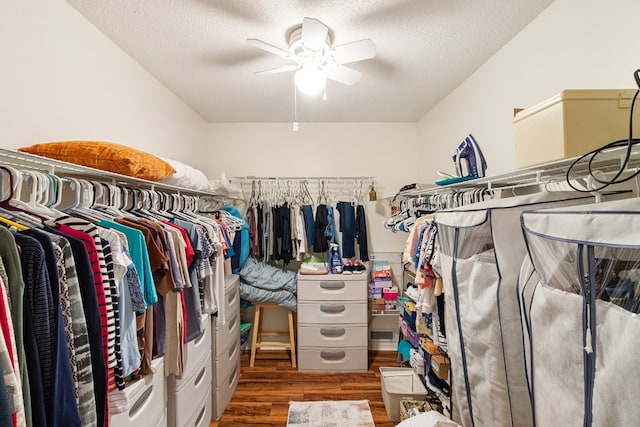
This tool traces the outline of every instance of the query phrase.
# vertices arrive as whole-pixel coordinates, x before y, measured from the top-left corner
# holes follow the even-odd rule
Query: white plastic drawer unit
[[[367,323],[368,313],[368,306],[366,300],[363,302],[354,302],[350,303],[336,302],[299,302],[298,307],[298,325],[309,324],[325,323],[336,324],[356,324]]]
[[[239,381],[240,373],[240,360],[239,357],[234,367],[217,383],[219,384],[216,388],[215,392],[212,393],[213,407],[212,420],[219,420],[227,406]]]
[[[227,347],[230,342],[236,342],[239,346],[240,313],[241,312],[237,311],[228,319],[224,325],[217,325],[217,328],[215,332],[214,342],[215,344],[215,349],[223,349]]]
[[[117,427],[156,427],[164,420],[164,425],[166,425],[165,409],[167,397],[166,384],[164,373],[164,359],[160,358],[153,361],[152,364],[155,374],[146,376],[128,385],[125,389],[125,393],[129,400],[130,404],[129,411],[114,415],[110,419],[110,425]]]
[[[212,390],[208,389],[206,395],[203,400],[197,405],[196,410],[192,417],[184,423],[182,427],[206,427],[210,425],[211,418],[212,412],[212,406],[213,404],[210,393]]]
[[[232,283],[227,282],[227,286],[225,287],[224,304],[224,311],[225,323],[227,323],[235,314],[239,312],[240,306],[240,299],[239,280],[234,280],[230,282]],[[221,318],[214,316],[214,325],[215,329],[220,329],[218,328],[223,327],[222,323]]]
[[[359,275],[343,276],[345,275],[333,275],[323,276],[320,278],[308,279],[302,275],[298,275],[298,301],[305,301],[309,300],[316,301],[366,301],[367,297],[367,287],[361,285],[364,279]]]
[[[181,425],[182,421],[188,420],[200,410],[199,405],[209,396],[211,389],[211,368],[210,363],[207,359],[200,367],[195,375],[179,389],[175,391],[175,415],[176,425]]]
[[[366,363],[368,356],[368,351],[366,347],[362,348],[333,348],[327,347],[325,348],[313,348],[299,349],[298,353],[299,357],[299,370],[303,371],[334,372],[363,372],[368,370],[368,364]]]
[[[223,380],[239,361],[240,356],[239,335],[239,331],[237,331],[237,338],[229,342],[227,346],[216,351],[215,355],[212,354],[212,359],[215,358],[214,383],[220,385]]]
[[[298,327],[298,345],[301,347],[333,347],[337,346],[344,347],[366,347],[368,343],[367,334],[367,325],[361,325],[348,326],[342,325],[305,325]]]
[[[209,359],[211,352],[211,323],[209,320],[210,315],[204,315],[203,318],[204,331],[202,335],[187,343],[184,349],[184,370],[181,379],[175,379],[175,389],[181,388],[184,381],[189,379],[194,375],[196,370],[202,365],[204,360]]]

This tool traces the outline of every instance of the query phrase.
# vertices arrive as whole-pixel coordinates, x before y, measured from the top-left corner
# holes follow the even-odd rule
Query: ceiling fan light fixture
[[[316,95],[324,89],[327,77],[325,71],[314,65],[304,65],[298,70],[297,70],[294,77],[296,86],[299,91],[307,95]]]

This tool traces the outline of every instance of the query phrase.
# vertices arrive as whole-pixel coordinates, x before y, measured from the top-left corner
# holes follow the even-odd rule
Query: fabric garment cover
[[[532,412],[525,373],[519,309],[515,293],[518,271],[527,252],[520,225],[520,213],[524,210],[562,205],[584,203],[589,197],[575,193],[544,193],[486,201],[451,210],[437,212],[435,216],[438,232],[440,272],[444,281],[446,335],[453,376],[454,397],[455,397],[463,426],[528,427],[532,425]]]
[[[640,199],[635,198],[573,207],[526,212],[521,216],[530,258],[523,264],[518,290],[521,301],[529,375],[537,425],[588,426],[613,426],[636,425],[640,416],[640,408],[636,403],[640,397],[640,376],[635,355],[640,345],[640,237]]]

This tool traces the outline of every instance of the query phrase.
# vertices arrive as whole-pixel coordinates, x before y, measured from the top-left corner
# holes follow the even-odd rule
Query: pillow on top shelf
[[[37,144],[27,147],[19,148],[19,151],[89,167],[137,178],[156,181],[166,178],[177,171],[168,163],[156,156],[130,147],[115,143],[98,141],[62,141]]]
[[[161,180],[162,183],[168,184],[190,189],[201,191],[206,191],[210,190],[209,180],[204,173],[200,170],[174,159],[162,158],[165,161],[175,169],[175,173]]]

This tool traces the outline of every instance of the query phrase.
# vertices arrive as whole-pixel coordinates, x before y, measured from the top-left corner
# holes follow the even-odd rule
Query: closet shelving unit
[[[550,162],[497,175],[441,186],[436,186],[428,188],[403,191],[396,194],[395,199],[399,201],[432,195],[460,192],[470,190],[485,189],[500,193],[498,197],[506,197],[516,194],[516,190],[529,188],[568,189],[565,181],[567,170],[578,158],[574,157]],[[588,178],[590,169],[606,176],[619,170],[625,157],[627,149],[625,146],[602,151],[592,160],[590,166],[588,159],[580,162],[572,169],[571,176],[577,186],[587,189],[599,186]],[[640,168],[640,147],[633,145],[626,168],[627,172],[634,172]]]
[[[210,315],[203,315],[204,333],[185,347],[185,370],[181,379],[177,379],[172,376],[165,380],[163,358],[154,359],[153,364],[156,374],[145,376],[127,386],[126,393],[132,405],[131,410],[112,417],[112,422],[117,425],[166,425],[173,426],[185,422],[191,425],[208,424],[212,413],[219,419],[230,398],[237,383],[239,370],[239,329],[237,340],[227,338],[227,332],[217,330],[216,318],[209,319]],[[187,196],[219,202],[233,202],[237,200],[228,196],[161,183],[136,178],[8,149],[0,149],[0,166],[9,166],[19,170],[31,170],[63,177],[77,178],[131,189],[150,190],[183,196]],[[213,354],[224,342],[226,353],[236,355],[229,358],[229,363],[221,368]],[[228,316],[235,314],[239,317],[239,306],[227,309]],[[234,376],[222,376],[222,371],[235,372]],[[229,276],[228,281],[235,280],[237,293],[237,276]],[[225,369],[234,364],[235,369]],[[218,376],[212,379],[215,370]],[[236,349],[232,345],[237,342]]]
[[[618,173],[623,166],[625,168],[621,176],[625,177],[640,170],[640,147],[634,146],[630,149],[628,161],[624,162],[627,155],[627,147],[621,147],[604,150],[589,161],[589,158],[584,159],[572,166],[578,157],[554,161],[493,176],[481,178],[443,186],[434,186],[398,192],[394,197],[394,202],[401,203],[414,200],[413,206],[420,206],[420,199],[436,195],[449,195],[468,191],[489,190],[494,197],[501,198],[546,190],[570,190],[567,180],[567,172],[571,167],[571,173],[570,177],[574,186],[588,191],[603,185],[593,179],[592,175],[604,180],[610,179]],[[640,178],[638,177],[624,185],[626,190],[632,189],[640,195]],[[401,294],[405,294],[405,287],[407,283],[407,277],[411,275],[413,269],[405,267]],[[449,408],[454,411],[452,400],[448,399]],[[611,189],[621,189],[621,187],[613,185]],[[449,385],[451,380],[449,372]]]
[[[212,192],[196,190],[172,185],[159,182],[155,182],[97,169],[26,153],[7,149],[0,149],[0,165],[4,165],[13,167],[17,169],[24,169],[35,170],[59,176],[80,178],[99,181],[115,185],[120,185],[132,188],[155,190],[181,195],[187,195],[203,197],[208,197],[220,199],[231,199],[227,196],[218,195]]]

